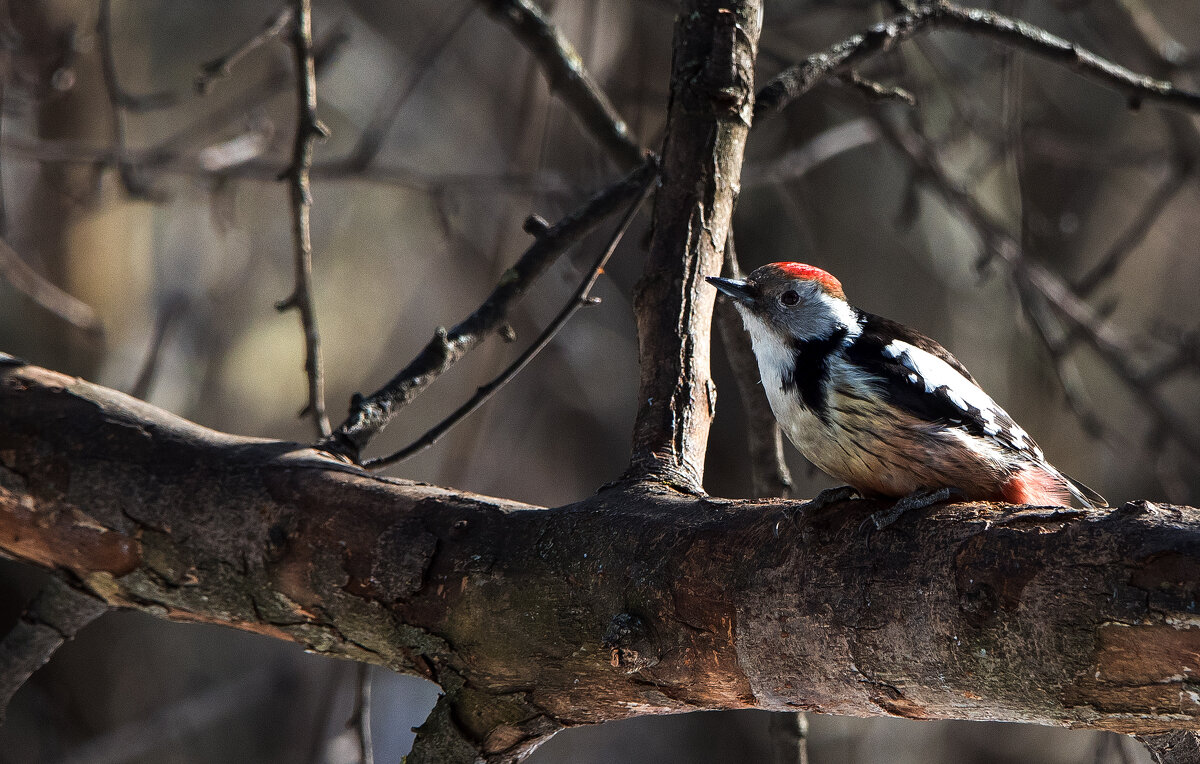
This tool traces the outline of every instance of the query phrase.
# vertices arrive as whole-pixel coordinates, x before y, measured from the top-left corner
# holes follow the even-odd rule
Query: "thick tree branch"
[[[105,602],[179,620],[220,623],[433,679],[448,693],[428,724],[450,724],[457,756],[426,761],[513,760],[557,728],[632,716],[694,709],[751,707],[860,715],[1006,720],[1095,728],[1147,735],[1174,729],[1200,729],[1200,707],[1191,673],[1199,657],[1200,510],[1138,502],[1110,511],[1019,508],[977,503],[916,511],[872,538],[869,555],[859,526],[879,504],[857,500],[813,512],[799,502],[735,502],[689,497],[651,484],[614,490],[553,510],[371,475],[303,446],[215,433],[109,389],[11,361],[0,367],[0,551],[11,557],[60,572]]]
[[[703,460],[715,404],[715,389],[709,373],[710,331],[715,290],[700,288],[703,276],[719,273],[733,207],[738,194],[744,148],[753,112],[753,72],[762,12],[761,1],[720,3],[709,0],[685,0],[676,18],[671,93],[663,155],[663,184],[655,199],[653,236],[644,273],[635,290],[641,376],[629,478],[662,480],[688,491],[702,491]]]

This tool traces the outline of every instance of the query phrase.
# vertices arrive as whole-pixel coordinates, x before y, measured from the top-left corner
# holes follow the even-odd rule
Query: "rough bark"
[[[635,293],[641,376],[629,476],[660,481],[698,493],[701,489],[707,437],[715,407],[716,390],[710,375],[711,322],[716,290],[699,288],[704,276],[719,274],[733,207],[738,194],[744,146],[750,128],[754,99],[754,66],[762,13],[761,0],[717,3],[710,0],[684,0],[676,18],[670,101],[663,152],[662,186],[656,196],[651,245],[644,272]]]
[[[1174,732],[1143,736],[1139,736],[1140,741],[1145,744],[1156,764],[1200,764],[1200,734],[1192,730],[1178,730]]]
[[[622,484],[571,505],[549,509],[372,475],[299,444],[236,437],[205,429],[114,391],[11,360],[0,366],[0,549],[8,556],[44,567],[115,606],[136,608],[164,618],[225,624],[437,681],[447,693],[428,723],[452,733],[426,736],[413,761],[512,760],[559,728],[644,714],[745,707],[860,715],[1023,721],[1147,734],[1200,727],[1200,688],[1191,678],[1200,660],[1200,510],[1138,502],[1110,511],[1036,509],[984,504],[950,505],[915,512],[867,540],[859,524],[880,505],[862,500],[811,511],[800,501],[739,502],[698,498],[655,484]]]

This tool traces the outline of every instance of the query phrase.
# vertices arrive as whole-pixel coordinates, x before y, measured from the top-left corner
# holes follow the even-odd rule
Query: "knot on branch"
[[[648,624],[639,616],[629,613],[621,613],[613,617],[605,634],[603,645],[610,653],[610,664],[628,675],[656,665],[659,661],[658,649],[654,646]]]
[[[550,223],[538,214],[530,214],[524,221],[522,227],[526,233],[536,238],[541,238],[547,234],[551,227]]]

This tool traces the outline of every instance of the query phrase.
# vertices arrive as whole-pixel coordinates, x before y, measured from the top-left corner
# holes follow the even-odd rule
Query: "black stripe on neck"
[[[827,398],[824,384],[829,376],[829,358],[831,353],[842,345],[848,333],[847,327],[839,326],[829,337],[793,341],[793,367],[783,372],[780,386],[785,393],[798,393],[805,407],[812,411],[821,421],[827,421]]]

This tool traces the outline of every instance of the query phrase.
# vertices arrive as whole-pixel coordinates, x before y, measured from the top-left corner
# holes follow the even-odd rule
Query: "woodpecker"
[[[1068,507],[1072,498],[1085,507],[1108,506],[1102,496],[1052,467],[1031,437],[981,389],[966,368],[937,342],[904,325],[857,309],[847,301],[841,283],[830,274],[811,265],[783,262],[761,266],[742,281],[708,276],[707,281],[734,302],[749,332],[767,399],[785,434],[808,460],[864,497],[899,499],[890,519],[873,518],[880,528],[905,510],[943,501],[955,494],[965,499]]]

